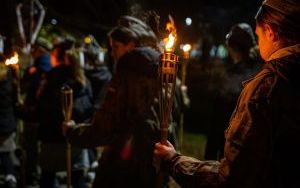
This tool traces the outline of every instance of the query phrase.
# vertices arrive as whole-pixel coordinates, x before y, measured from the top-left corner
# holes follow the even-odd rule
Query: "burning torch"
[[[17,98],[17,102],[18,104],[22,104],[23,102],[21,97],[20,80],[21,77],[19,63],[19,56],[17,52],[14,52],[14,56],[10,58],[5,61],[5,65],[13,68],[15,72],[16,80],[16,86]]]
[[[184,106],[189,104],[189,100],[187,94],[187,89],[186,84],[185,86],[186,81],[187,65],[189,61],[190,52],[191,48],[192,48],[190,44],[186,44],[182,46],[183,54],[183,62],[181,65],[181,88],[183,99]],[[180,152],[182,150],[183,142],[183,132],[184,118],[184,114],[182,111],[180,115],[179,133],[179,148]]]
[[[62,112],[64,117],[64,121],[70,121],[72,116],[73,102],[73,90],[68,86],[63,86],[61,89],[61,94],[62,108]],[[69,142],[67,140],[66,145],[66,159],[67,177],[67,188],[71,188],[71,146]]]
[[[184,44],[182,48],[183,52],[183,58],[184,60],[182,64],[181,65],[181,85],[184,86],[186,81],[186,72],[188,61],[189,61],[190,53],[191,48],[192,48],[190,44],[185,44],[185,46]]]
[[[161,143],[166,145],[168,135],[168,131],[170,120],[170,116],[172,109],[175,92],[176,80],[176,76],[178,68],[178,56],[174,52],[174,46],[176,39],[176,30],[173,19],[169,16],[170,21],[167,25],[167,29],[170,33],[168,38],[164,39],[165,49],[160,58],[159,73],[160,89],[159,93],[160,111],[160,119]]]

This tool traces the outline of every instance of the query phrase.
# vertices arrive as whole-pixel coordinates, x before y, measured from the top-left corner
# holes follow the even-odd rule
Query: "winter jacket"
[[[119,60],[116,68],[116,72],[108,86],[106,97],[100,109],[96,112],[91,126],[82,126],[75,129],[70,132],[69,137],[72,145],[87,147],[105,146],[104,150],[101,157],[97,171],[94,187],[136,187],[151,188],[155,187],[156,181],[156,176],[155,169],[152,164],[153,160],[153,151],[154,145],[159,139],[158,117],[154,108],[155,104],[155,99],[158,95],[158,68],[159,54],[155,50],[145,47],[137,48],[126,54]]]
[[[65,143],[65,138],[62,133],[62,128],[63,116],[61,104],[61,88],[66,85],[67,85],[73,89],[73,104],[72,119],[80,123],[84,122],[91,117],[93,109],[92,98],[92,93],[91,86],[88,80],[86,78],[86,84],[84,87],[78,82],[73,78],[70,67],[62,65],[60,65],[47,73],[46,77],[46,81],[42,87],[41,92],[39,99],[37,114],[39,121],[40,125],[39,130],[39,134],[41,141],[45,142],[56,143]]]
[[[300,120],[299,116],[300,112],[300,51],[267,62],[260,72],[252,79],[245,82],[241,93],[225,134],[226,141],[224,151],[224,157],[220,162],[216,161],[201,161],[185,156],[177,155],[167,161],[170,172],[177,182],[183,187],[215,187],[238,188],[291,188],[300,187],[299,179],[300,175],[296,169],[299,169],[300,165],[298,161],[300,154],[296,151],[297,147],[300,143]]]
[[[16,92],[16,88],[14,83],[13,82],[13,78],[12,71],[9,69],[6,74],[6,76],[1,79],[0,82],[0,99],[1,97],[0,104],[0,136],[3,135],[9,135],[16,130],[17,124],[16,118],[15,115],[15,111],[16,97],[17,99]]]
[[[63,114],[61,104],[62,104],[61,89],[63,86],[67,85],[73,89],[73,104],[72,119],[80,123],[87,121],[91,117],[93,110],[91,85],[87,79],[85,84],[87,85],[83,86],[73,78],[71,67],[62,65],[59,66],[54,68],[49,72],[47,73],[45,82],[42,89],[39,100],[38,108],[39,130],[39,137],[41,141],[41,151],[39,155],[39,163],[42,169],[49,172],[54,172],[66,170],[66,155],[65,157],[66,149],[66,139],[62,133]],[[88,150],[80,148],[72,147],[71,154],[72,170],[82,169],[88,167],[88,162],[86,158]]]

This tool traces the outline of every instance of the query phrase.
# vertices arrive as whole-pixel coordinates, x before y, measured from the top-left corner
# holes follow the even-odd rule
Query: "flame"
[[[166,29],[169,33],[168,37],[164,39],[164,42],[166,51],[173,51],[174,45],[176,41],[177,35],[176,29],[173,18],[169,15],[169,21],[166,26]]]
[[[184,52],[189,52],[191,49],[192,48],[190,44],[185,44],[182,49],[183,49]]]
[[[19,57],[17,52],[14,52],[14,56],[10,58],[5,61],[5,65],[9,66],[10,65],[14,65],[18,64],[19,58]]]
[[[168,37],[168,38],[165,39],[165,47],[167,51],[172,51],[172,49],[175,43],[176,38],[175,37],[171,32]]]

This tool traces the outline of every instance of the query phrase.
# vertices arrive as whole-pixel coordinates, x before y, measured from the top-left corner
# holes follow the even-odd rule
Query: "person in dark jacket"
[[[260,53],[266,63],[260,72],[252,79],[245,82],[225,135],[226,139],[224,153],[224,157],[219,161],[202,161],[176,153],[171,144],[165,145],[157,143],[154,151],[157,155],[162,157],[167,165],[168,169],[177,182],[183,187],[208,187],[253,188],[291,188],[300,187],[299,179],[300,175],[295,169],[299,169],[300,163],[298,162],[300,155],[292,146],[296,146],[300,144],[300,121],[299,117],[300,109],[300,79],[299,75],[300,69],[300,39],[299,35],[300,29],[299,25],[300,15],[300,2],[297,0],[265,0],[257,13],[256,20],[256,31]]]
[[[26,69],[22,78],[21,83],[21,90],[24,95],[24,104],[20,116],[24,122],[24,128],[23,139],[21,143],[20,143],[26,152],[25,165],[26,163],[26,183],[29,185],[37,185],[39,176],[38,169],[38,119],[36,115],[37,101],[38,101],[37,96],[38,91],[43,79],[44,79],[46,73],[50,71],[52,67],[51,68],[50,56],[49,52],[51,45],[47,45],[46,41],[41,38],[38,38],[37,42],[32,46],[31,53],[33,60],[33,64]]]
[[[85,63],[84,61],[85,66],[84,68],[85,74],[90,81],[91,83],[93,94],[94,101],[94,105],[95,109],[98,109],[101,105],[103,101],[105,94],[108,82],[111,80],[112,75],[107,65],[99,60],[99,55],[97,50],[91,49],[88,48],[86,52],[84,53],[84,57]]]
[[[262,63],[261,59],[259,58],[257,44],[255,40],[254,33],[250,25],[246,23],[239,23],[232,26],[229,32],[226,36],[226,42],[229,53],[230,61],[226,62],[226,70],[220,81],[220,85],[216,92],[217,94],[214,99],[213,106],[213,111],[214,117],[211,122],[207,136],[207,141],[205,151],[205,159],[210,160],[216,160],[223,157],[224,135],[230,116],[235,107],[236,102],[242,89],[242,82],[252,78],[259,70]]]
[[[125,20],[128,18],[122,17],[122,25],[115,26],[109,34],[110,42],[112,49],[112,56],[116,62],[115,71],[109,84],[105,100],[99,110],[95,113],[93,121],[90,126],[82,126],[72,129],[70,128],[71,122],[65,122],[65,131],[72,145],[87,147],[105,146],[102,154],[96,174],[96,178],[93,187],[97,188],[100,187],[106,188],[117,187],[135,187],[152,188],[156,186],[156,171],[152,163],[154,145],[159,139],[159,135],[158,118],[155,109],[157,105],[158,89],[158,71],[159,53],[155,48],[150,45],[158,42],[151,30],[145,24],[141,24],[134,19]]]
[[[1,97],[0,104],[0,159],[1,165],[4,171],[4,175],[5,187],[12,188],[17,186],[17,182],[13,161],[11,157],[11,152],[14,152],[16,148],[15,138],[15,134],[17,126],[17,120],[15,114],[15,105],[17,104],[17,100],[15,80],[13,68],[5,66],[5,57],[0,52],[0,99]]]
[[[61,131],[61,126],[64,118],[63,117],[61,101],[61,88],[66,85],[73,89],[73,105],[72,118],[80,123],[86,122],[91,118],[93,110],[91,85],[84,75],[83,69],[81,69],[78,56],[71,50],[67,50],[64,56],[58,65],[46,74],[46,77],[41,89],[39,98],[37,114],[39,121],[39,138],[41,142],[41,147],[40,158],[39,160],[42,172],[41,179],[41,188],[51,188],[55,187],[56,173],[57,172],[66,170],[66,159],[65,155],[66,147],[66,140]],[[87,150],[85,149],[72,147],[72,186],[75,188],[86,188],[85,179],[85,171],[89,166],[89,161],[87,161]]]

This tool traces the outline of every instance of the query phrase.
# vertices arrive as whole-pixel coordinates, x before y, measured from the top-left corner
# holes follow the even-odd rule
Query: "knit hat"
[[[266,5],[280,12],[285,15],[294,19],[299,19],[300,15],[300,0],[265,0],[263,3],[263,5]]]
[[[255,45],[255,37],[252,29],[250,25],[246,23],[240,23],[233,26],[232,26],[230,31],[226,36],[226,41],[227,45],[233,48],[239,50],[237,49],[244,50],[248,50]]]

